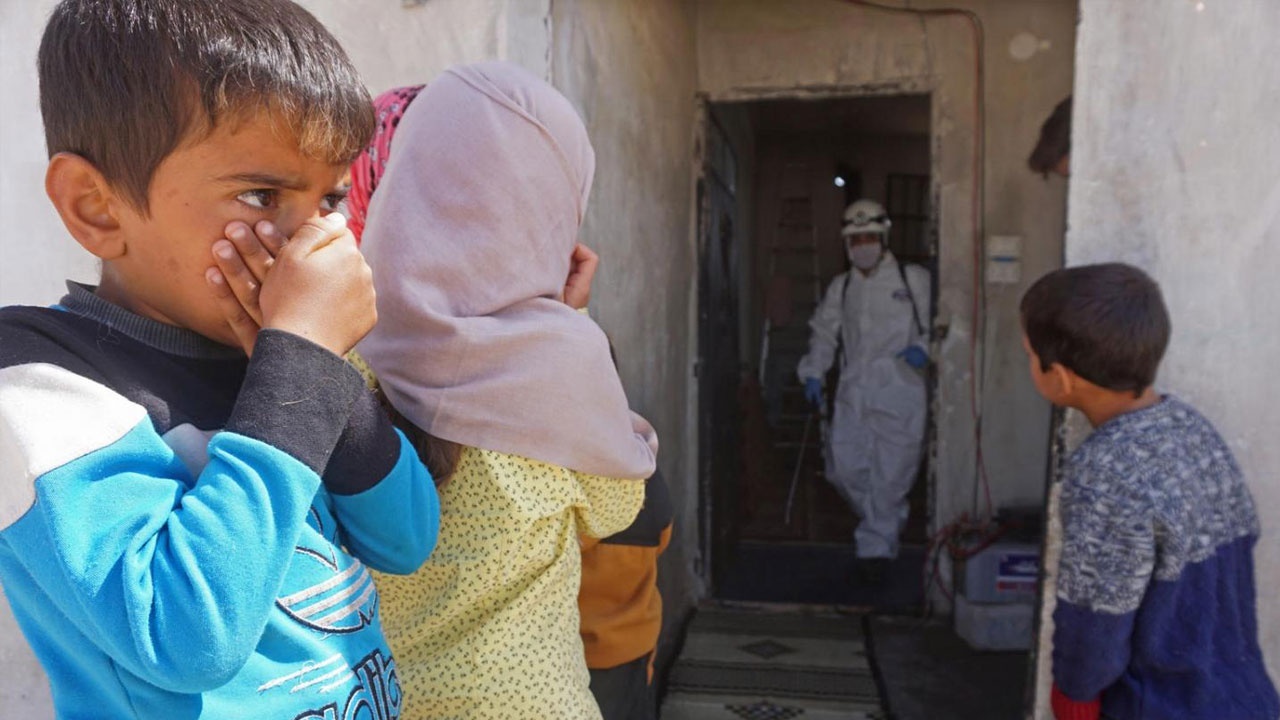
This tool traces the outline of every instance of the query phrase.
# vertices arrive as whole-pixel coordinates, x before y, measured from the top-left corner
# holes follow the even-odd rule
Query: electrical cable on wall
[[[970,349],[970,371],[971,411],[974,423],[976,491],[973,500],[973,515],[978,516],[978,488],[982,491],[985,501],[985,512],[982,517],[983,524],[991,523],[994,513],[989,478],[985,462],[982,434],[986,377],[986,359],[987,299],[984,274],[985,270],[983,240],[985,206],[985,41],[983,23],[974,11],[957,8],[940,8],[924,9],[891,6],[865,0],[840,0],[845,3],[885,12],[913,15],[920,18],[939,17],[961,17],[967,20],[973,32],[975,67],[974,113],[974,142],[972,222],[974,270],[973,307],[973,337]]]

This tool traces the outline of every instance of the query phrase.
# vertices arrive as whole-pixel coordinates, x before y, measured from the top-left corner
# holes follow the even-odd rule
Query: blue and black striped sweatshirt
[[[0,578],[16,619],[48,675],[59,718],[259,718],[284,720],[360,718],[391,720],[399,716],[400,690],[378,616],[378,596],[366,567],[403,574],[416,570],[434,547],[440,512],[432,480],[405,439],[391,427],[356,370],[336,355],[293,334],[270,330],[260,333],[252,359],[194,333],[139,317],[94,296],[89,288],[69,284],[70,294],[55,308],[8,307],[0,310]]]
[[[1058,689],[1073,701],[1086,702],[1101,697],[1101,715],[1116,720],[1274,720],[1280,716],[1280,701],[1266,670],[1258,641],[1253,550],[1260,533],[1254,504],[1233,454],[1209,422],[1189,405],[1167,396],[1153,406],[1117,417],[1097,428],[1066,463],[1062,491],[1063,546],[1058,580],[1052,672]]]

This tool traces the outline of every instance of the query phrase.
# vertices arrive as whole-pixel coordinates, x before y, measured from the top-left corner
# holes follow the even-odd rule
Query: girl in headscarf
[[[645,479],[654,473],[656,442],[651,426],[630,412],[603,334],[590,319],[564,305],[565,286],[594,171],[594,155],[582,122],[566,99],[544,82],[512,64],[487,63],[452,68],[413,98],[405,90],[379,99],[383,131],[354,172],[355,215],[378,292],[379,323],[358,349],[442,487],[441,535],[434,554],[418,573],[407,577],[379,576],[385,629],[396,659],[406,718],[597,718],[578,632],[579,536],[603,537],[628,527],[642,505]]]

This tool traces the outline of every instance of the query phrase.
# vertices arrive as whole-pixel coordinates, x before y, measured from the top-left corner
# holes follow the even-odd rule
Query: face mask
[[[847,249],[847,256],[854,267],[860,270],[867,271],[875,267],[880,260],[882,252],[882,247],[878,244],[861,244]]]

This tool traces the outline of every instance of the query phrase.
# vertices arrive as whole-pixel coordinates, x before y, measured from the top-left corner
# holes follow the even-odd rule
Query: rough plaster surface
[[[1280,352],[1274,313],[1280,298],[1275,280],[1280,263],[1280,129],[1274,121],[1280,111],[1280,97],[1248,69],[1275,53],[1275,28],[1280,26],[1280,5],[1262,0],[1197,3],[1193,2],[1082,0],[1076,101],[1074,106],[1070,222],[1066,256],[1071,265],[1119,259],[1141,266],[1161,282],[1173,321],[1173,339],[1158,381],[1160,389],[1183,397],[1208,415],[1233,449],[1248,479],[1261,516],[1264,535],[1255,553],[1260,640],[1274,679],[1280,677],[1280,601],[1270,581],[1280,569],[1280,489],[1273,480],[1280,456],[1274,433],[1280,428],[1280,408],[1272,391],[1274,359]],[[1038,718],[1052,718],[1044,702],[1049,684],[1048,663],[1041,663]]]
[[[973,286],[972,181],[974,112],[973,105],[974,55],[969,25],[959,18],[922,19],[829,1],[789,0],[708,0],[698,4],[698,89],[717,101],[786,96],[927,92],[932,94],[934,175],[939,194],[941,287],[938,319],[950,326],[941,348],[942,378],[939,396],[938,482],[934,520],[944,522],[974,507],[975,487],[973,426],[969,392]],[[1020,346],[1016,307],[1021,291],[1038,275],[1061,264],[1065,208],[1064,184],[1059,180],[1044,181],[1028,172],[1025,163],[1044,117],[1071,88],[1076,4],[1068,0],[1029,3],[1012,0],[976,0],[944,4],[974,9],[986,27],[986,230],[992,234],[1014,234],[1024,237],[1024,283],[994,290],[989,295],[988,358],[984,448],[995,504],[1039,504],[1044,496],[1049,411],[1029,383]],[[1011,39],[1026,31],[1049,43],[1027,61],[1014,60],[1008,50]],[[924,2],[912,7],[940,6],[944,3]]]
[[[693,567],[698,548],[696,388],[691,373],[696,344],[696,248],[691,232],[694,107],[694,37],[691,5],[673,0],[654,0],[642,3],[602,3],[591,0],[558,0],[554,5],[553,80],[583,114],[596,151],[597,171],[581,239],[599,250],[603,260],[593,293],[592,314],[612,338],[618,353],[620,371],[634,407],[654,423],[661,437],[660,466],[670,485],[676,509],[675,539],[663,559],[660,577],[667,611],[664,647],[677,639],[672,629],[702,590]]]

